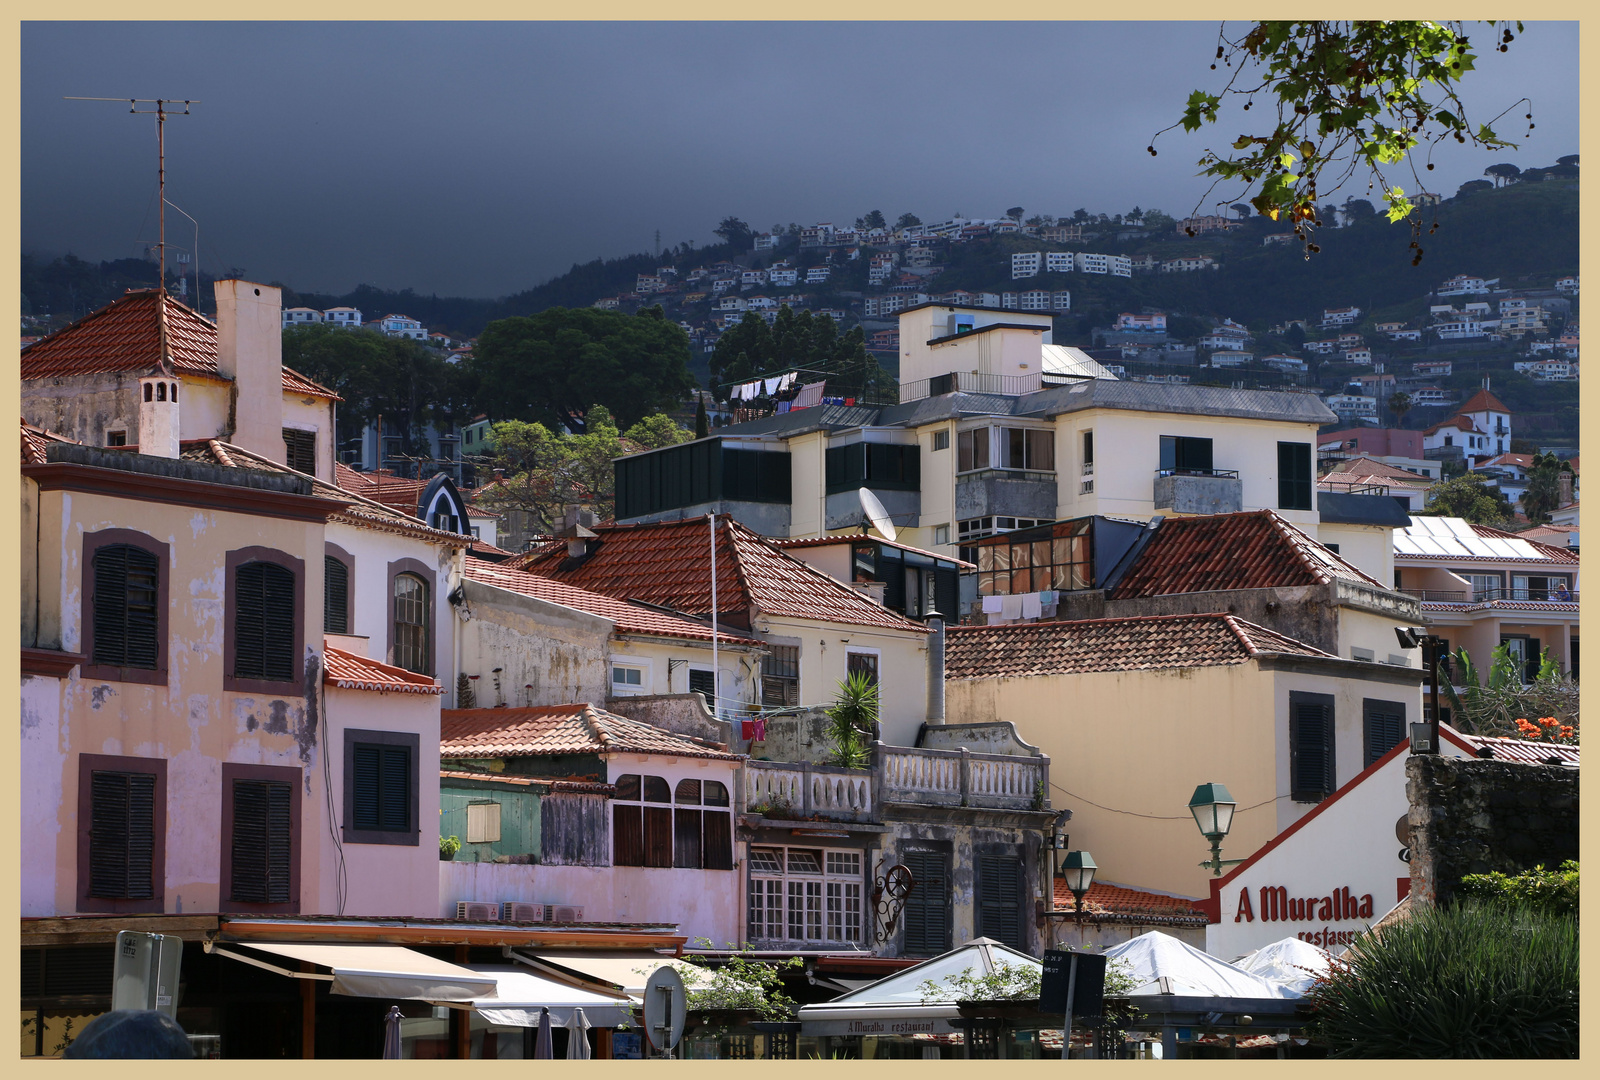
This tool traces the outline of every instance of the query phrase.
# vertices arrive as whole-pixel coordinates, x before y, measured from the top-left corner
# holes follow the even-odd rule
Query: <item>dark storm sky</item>
[[[234,267],[305,290],[344,292],[359,283],[455,295],[494,296],[524,290],[578,262],[650,249],[657,228],[663,243],[708,242],[719,219],[733,213],[762,229],[778,222],[850,221],[874,207],[889,215],[996,217],[1018,203],[1030,213],[1123,212],[1137,205],[1184,216],[1206,191],[1193,166],[1205,147],[1225,144],[1247,128],[1234,120],[1199,135],[1167,134],[1153,159],[1144,151],[1152,133],[1176,119],[1190,90],[1222,84],[1210,70],[1214,23],[124,24],[24,23],[22,34],[22,249],[96,259],[134,256],[155,233],[155,124],[112,102],[63,101],[65,95],[199,98],[194,114],[168,123],[169,199],[200,220],[202,267]],[[1538,130],[1516,153],[1441,147],[1426,187],[1447,194],[1497,160],[1535,166],[1578,151],[1577,23],[1533,23],[1507,54],[1486,54],[1466,89],[1473,120],[1486,120],[1524,96],[1532,97]],[[169,213],[170,243],[189,247],[193,227]],[[1500,132],[1522,135],[1519,108]],[[1364,178],[1336,196],[1366,194]]]

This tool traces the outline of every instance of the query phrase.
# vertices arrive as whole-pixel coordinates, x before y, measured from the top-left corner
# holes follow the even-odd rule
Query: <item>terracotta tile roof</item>
[[[478,582],[599,616],[615,623],[618,632],[710,641],[713,636],[708,625],[656,611],[631,603],[534,574],[507,568],[506,564],[470,559],[465,561],[463,576]],[[731,646],[742,640],[724,631],[719,632],[719,639]]]
[[[131,291],[106,306],[25,348],[21,354],[21,376],[24,380],[122,372],[146,373],[159,365],[158,303],[164,303],[173,374],[219,378],[217,325],[168,294],[148,289]],[[285,367],[282,377],[285,392],[341,400],[337,393]]]
[[[421,495],[428,482],[399,477],[386,469],[373,472],[359,472],[340,462],[335,465],[335,481],[339,488],[412,516],[416,515]]]
[[[694,739],[612,713],[587,703],[531,708],[488,708],[441,711],[441,757],[447,758],[523,757],[580,754],[640,753],[739,761],[741,756],[727,753],[724,745]]]
[[[1341,463],[1333,470],[1321,477],[1319,481],[1340,481],[1376,479],[1426,485],[1433,483],[1433,478],[1422,476],[1399,467],[1365,457],[1359,457]]]
[[[1164,519],[1132,566],[1107,598],[1117,600],[1186,593],[1316,585],[1341,579],[1380,589],[1387,588],[1309,537],[1269,509],[1250,512]]]
[[[75,444],[75,441],[30,424],[24,418],[21,422],[21,456],[23,464],[45,464],[47,448],[51,442]]]
[[[1476,749],[1487,746],[1492,750],[1494,759],[1544,765],[1552,757],[1560,759],[1561,764],[1575,766],[1580,764],[1579,746],[1532,741],[1514,738],[1478,736],[1461,734],[1461,739]]]
[[[993,626],[957,626],[946,631],[946,678],[951,680],[1239,665],[1262,655],[1287,654],[1337,660],[1326,652],[1229,614],[1216,614],[1153,616],[1092,620],[1019,623]]]
[[[1459,414],[1468,414],[1474,412],[1496,411],[1510,414],[1511,410],[1488,390],[1480,388],[1476,393],[1458,408]]]
[[[1463,432],[1481,432],[1472,419],[1463,414],[1450,417],[1423,430],[1422,434],[1431,435],[1446,427],[1452,427]]]
[[[1084,895],[1084,915],[1102,921],[1158,921],[1171,925],[1175,923],[1205,925],[1209,918],[1197,901],[1109,884],[1095,881]],[[1064,877],[1054,878],[1054,898],[1057,911],[1075,912],[1075,902]]]
[[[553,541],[513,561],[521,569],[614,597],[640,600],[696,615],[711,614],[710,547],[706,517],[638,525],[600,525],[588,556],[572,565],[564,541]],[[927,628],[908,620],[781,550],[777,545],[726,516],[716,524],[718,615],[750,611],[767,615],[925,633]]]
[[[341,688],[367,691],[439,695],[446,691],[432,677],[415,673],[330,646],[324,645],[324,684]]]
[[[558,780],[509,774],[440,769],[440,779],[451,779],[494,782],[514,785],[543,787],[554,793],[573,793],[615,795],[615,785],[580,781]]]

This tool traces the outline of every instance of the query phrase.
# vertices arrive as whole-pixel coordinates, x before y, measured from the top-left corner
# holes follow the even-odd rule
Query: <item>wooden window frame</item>
[[[225,558],[226,586],[223,687],[225,691],[249,692],[281,697],[298,696],[303,692],[304,682],[306,562],[277,549],[256,546],[227,551]],[[281,566],[295,575],[294,598],[292,679],[284,681],[237,677],[233,674],[236,663],[237,574],[240,567],[253,562],[265,562]]]
[[[159,686],[167,685],[168,669],[170,546],[136,530],[114,528],[84,534],[81,558],[80,650],[85,658],[80,670],[80,679],[92,681],[112,681]],[[126,545],[138,548],[157,558],[156,606],[157,616],[156,667],[152,669],[123,667],[94,663],[94,556],[101,548]]]
[[[395,608],[395,590],[397,579],[403,574],[413,574],[422,580],[427,589],[426,614],[426,642],[424,650],[427,670],[417,674],[436,676],[438,667],[437,654],[438,636],[436,628],[437,572],[415,558],[403,558],[388,563],[385,594],[387,635],[385,662],[398,666],[395,656],[398,629]]]
[[[902,923],[901,937],[903,952],[911,953],[909,910],[914,904],[919,907],[923,906],[920,897],[940,896],[943,915],[942,940],[930,949],[926,950],[926,956],[937,956],[951,949],[954,938],[954,907],[949,894],[954,861],[953,852],[946,848],[919,848],[901,850],[899,859],[903,864],[909,856],[919,862],[926,858],[936,858],[943,861],[944,891],[931,891],[920,888],[913,890],[902,909]],[[924,951],[920,950],[913,955],[924,955]]]
[[[348,728],[344,731],[343,754],[343,799],[342,835],[344,843],[377,845],[420,846],[419,797],[420,735],[416,733]],[[408,823],[406,830],[359,829],[354,826],[355,750],[358,744],[407,747],[410,757],[408,776]]]
[[[355,560],[353,555],[338,545],[330,542],[324,542],[324,556],[343,564],[346,574],[345,602],[346,610],[346,628],[342,636],[352,636],[356,634],[355,621]],[[336,633],[327,629],[326,591],[327,585],[325,575],[324,586],[324,633]]]
[[[975,923],[974,932],[976,936],[990,937],[1020,951],[1027,951],[1027,925],[1021,907],[1024,896],[1024,884],[1021,878],[1020,870],[1025,861],[1020,850],[1002,854],[992,853],[977,856],[974,877],[977,887],[974,907]],[[985,877],[993,871],[1004,875],[1008,871],[1011,879],[1016,907],[1008,909],[1007,918],[1014,920],[1016,934],[1014,941],[1005,941],[1002,935],[1004,927],[990,927],[984,909],[997,907],[1001,901],[989,895],[993,884]],[[992,862],[1000,865],[994,866],[985,865]]]
[[[167,759],[109,755],[80,754],[78,774],[77,855],[76,910],[81,913],[159,913],[164,911]],[[89,895],[92,882],[91,853],[93,818],[92,774],[97,771],[152,774],[155,778],[152,849],[152,898],[135,900],[95,897]]]
[[[675,829],[674,822],[673,784],[657,774],[629,774],[639,779],[639,793],[636,799],[612,799],[612,865],[669,869],[673,867]],[[630,833],[630,839],[636,836],[639,861],[620,861],[631,849],[631,845],[624,844],[619,829],[626,825],[638,824],[637,833]],[[667,795],[666,801],[645,798],[645,788],[650,779],[660,780],[666,787]]]
[[[301,908],[302,812],[302,770],[294,767],[244,764],[223,762],[221,768],[222,782],[218,911],[224,913],[263,913],[298,914]],[[257,780],[287,782],[291,787],[290,814],[290,900],[286,902],[253,902],[235,901],[229,898],[231,888],[234,815],[233,785],[236,780]]]

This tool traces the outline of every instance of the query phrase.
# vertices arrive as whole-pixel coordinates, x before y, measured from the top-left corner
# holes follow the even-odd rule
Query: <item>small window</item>
[[[1405,703],[1367,699],[1363,700],[1364,768],[1370,766],[1393,748],[1406,740],[1407,734]]]
[[[126,430],[107,431],[106,442],[107,447],[122,447],[127,445],[127,434]]]
[[[764,706],[773,707],[797,706],[799,702],[799,646],[768,645],[769,655],[762,660],[762,702]]]
[[[1309,510],[1313,508],[1313,482],[1311,445],[1307,443],[1278,442],[1278,501],[1280,509]]]
[[[950,544],[950,526],[947,524],[935,526],[933,530],[933,543],[937,546]]]
[[[354,747],[353,775],[355,787],[352,820],[353,829],[394,832],[409,832],[411,816],[408,801],[411,755],[408,747],[396,745],[378,745],[357,743]]]
[[[1314,803],[1323,801],[1335,788],[1333,696],[1291,691],[1289,705],[1290,786],[1292,799],[1297,802]]]
[[[965,472],[989,468],[990,454],[990,432],[988,428],[977,428],[958,433],[957,440],[958,472]]]
[[[640,689],[643,684],[643,670],[637,667],[617,665],[612,666],[612,679],[613,687],[617,689],[634,690]]]
[[[716,683],[713,670],[707,669],[691,669],[688,678],[689,690],[693,693],[701,693],[709,708],[716,709]]]
[[[142,548],[126,544],[102,546],[93,553],[93,594],[90,600],[93,623],[93,664],[119,668],[157,669],[160,655],[158,592],[159,563],[156,555]]]
[[[1082,439],[1084,472],[1091,473],[1094,462],[1094,432],[1091,430],[1083,432]]]
[[[429,674],[429,615],[428,586],[419,575],[403,572],[395,577],[394,594],[394,665],[416,673]]]
[[[856,652],[847,652],[847,672],[850,676],[860,672],[866,673],[874,684],[879,681],[879,659],[876,654]]]
[[[283,427],[282,434],[286,448],[286,464],[290,468],[303,473],[314,475],[316,471],[316,442],[317,432]]]
[[[501,805],[495,802],[471,803],[466,807],[467,815],[466,843],[498,843],[501,838]]]
[[[1209,438],[1181,437],[1162,435],[1160,439],[1160,470],[1164,473],[1211,474],[1213,467],[1213,441]]]
[[[933,433],[932,442],[932,451],[941,451],[948,450],[950,441],[948,430],[941,430]]]
[[[342,560],[332,555],[325,555],[324,583],[325,633],[343,635],[350,634],[349,615],[349,568]]]

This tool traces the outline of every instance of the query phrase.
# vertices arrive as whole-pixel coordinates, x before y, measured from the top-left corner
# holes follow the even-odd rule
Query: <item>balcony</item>
[[[1058,489],[1056,472],[1032,471],[991,468],[957,475],[955,491],[955,516],[959,521],[996,515],[1046,520],[1052,520],[1056,517]]]
[[[1505,601],[1562,604],[1578,604],[1580,592],[1573,590],[1563,597],[1558,597],[1556,590],[1549,588],[1515,588],[1493,587],[1473,590],[1470,594],[1464,590],[1400,590],[1424,602],[1445,603],[1471,603],[1478,604]]]
[[[869,771],[803,763],[784,763],[750,760],[744,766],[744,809],[748,812],[758,812],[772,818],[798,820],[821,816],[840,821],[867,822],[874,820],[873,773]]]
[[[1165,469],[1155,472],[1153,503],[1155,509],[1188,514],[1211,514],[1234,513],[1242,511],[1242,483],[1236,470]]]
[[[1040,372],[1018,376],[990,375],[973,372],[954,372],[944,375],[902,383],[900,387],[899,400],[905,402],[957,392],[992,394],[1014,398],[1050,387],[1068,385],[1083,380],[1069,376]]]

